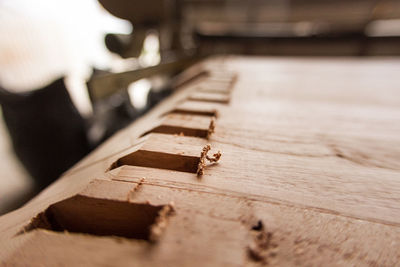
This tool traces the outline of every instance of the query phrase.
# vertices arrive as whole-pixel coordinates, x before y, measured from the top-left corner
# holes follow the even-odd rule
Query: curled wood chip
[[[207,145],[203,147],[200,157],[200,160],[198,165],[197,174],[198,177],[202,176],[204,173],[204,169],[206,166],[206,160],[207,160],[211,163],[215,163],[219,161],[222,155],[222,154],[219,150],[217,153],[213,154],[213,157],[210,157],[206,154],[210,151],[211,147],[210,144],[207,144]]]

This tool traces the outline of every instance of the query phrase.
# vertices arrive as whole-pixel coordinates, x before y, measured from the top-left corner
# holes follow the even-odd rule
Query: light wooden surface
[[[61,178],[24,207],[0,218],[0,263],[6,266],[258,266],[400,266],[400,81],[397,77],[400,65],[400,59],[322,58],[250,58],[229,56],[209,59],[193,69],[209,70],[209,75],[192,81],[144,117],[116,135],[69,171]],[[208,143],[212,148],[208,155],[222,151],[219,163],[206,165],[203,176],[196,176],[196,166],[203,148]],[[207,138],[204,134],[214,117],[215,123],[214,133]]]

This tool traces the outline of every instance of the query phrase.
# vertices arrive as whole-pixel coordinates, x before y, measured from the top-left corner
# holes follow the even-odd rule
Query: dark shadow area
[[[60,78],[47,86],[37,90],[26,93],[13,93],[0,87],[0,103],[2,107],[3,115],[5,123],[10,134],[13,148],[17,156],[29,173],[34,179],[38,190],[42,189],[56,179],[65,171],[91,151],[86,136],[86,123],[77,110],[72,102],[64,83],[63,78]]]

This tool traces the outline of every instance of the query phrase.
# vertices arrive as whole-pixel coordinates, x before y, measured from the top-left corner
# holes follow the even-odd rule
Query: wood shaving
[[[212,163],[218,162],[222,155],[222,154],[219,150],[218,152],[213,154],[213,157],[208,157],[210,156],[206,155],[206,159]]]
[[[203,175],[204,174],[204,170],[206,166],[206,160],[207,160],[211,163],[215,163],[219,161],[222,155],[222,154],[219,150],[217,153],[213,154],[213,157],[210,157],[207,155],[208,153],[211,149],[211,145],[210,144],[206,144],[208,145],[204,146],[201,153],[197,171],[197,176],[199,177]]]

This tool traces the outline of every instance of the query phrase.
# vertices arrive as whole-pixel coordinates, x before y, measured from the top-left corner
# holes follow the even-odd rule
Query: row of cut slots
[[[82,233],[97,236],[117,236],[126,238],[153,241],[151,229],[157,222],[163,210],[170,205],[152,205],[148,203],[136,203],[88,196],[83,193],[58,202],[51,205],[45,210],[34,217],[31,221],[19,234],[31,231],[35,229],[44,229],[56,232]],[[198,155],[194,155],[189,152],[181,154],[157,151],[157,143],[153,148],[141,149],[117,160],[109,169],[113,169],[123,165],[131,165],[195,173],[200,159]],[[161,144],[176,135],[185,135],[193,138],[194,146],[200,146],[194,137],[206,138],[208,130],[205,123],[202,127],[197,128],[168,124],[163,124],[145,133],[161,133],[166,135],[159,140]],[[172,114],[189,117],[201,116],[209,121],[218,116],[217,109],[191,109],[184,106],[203,101],[189,97],[190,100],[163,116],[167,117]],[[105,187],[103,191],[112,190],[109,186],[108,181],[102,181]],[[125,185],[131,188],[131,183]],[[222,104],[218,100],[214,103]],[[213,102],[206,99],[204,102]]]
[[[210,89],[203,85],[198,86],[197,91],[189,96],[187,100],[167,114],[163,114],[164,122],[160,125],[144,133],[142,136],[153,133],[201,138],[208,138],[214,128],[213,124],[218,115],[218,106],[222,104],[227,104],[229,101],[234,78],[226,82],[222,83],[217,87]],[[110,166],[109,170],[125,165],[156,168],[193,173],[197,172],[198,165],[200,161],[200,152],[203,145],[199,145],[199,149],[195,149],[197,154],[192,155],[191,151],[179,154],[166,151],[153,150],[142,148],[134,152],[120,158]],[[221,98],[227,100],[221,102]]]
[[[163,114],[165,121],[160,125],[142,134],[142,136],[152,133],[175,134],[204,138],[208,138],[211,120],[218,117],[218,108],[214,107],[223,104],[228,104],[230,100],[231,89],[233,88],[233,84],[236,79],[236,75],[229,78],[229,79],[221,81],[212,80],[212,83],[206,81],[196,87],[197,90],[193,93],[180,105],[167,114]],[[173,123],[170,117],[176,117],[181,114],[181,121]],[[193,121],[197,116],[197,118],[191,126],[188,122]],[[202,119],[202,117],[206,117],[206,119]]]

